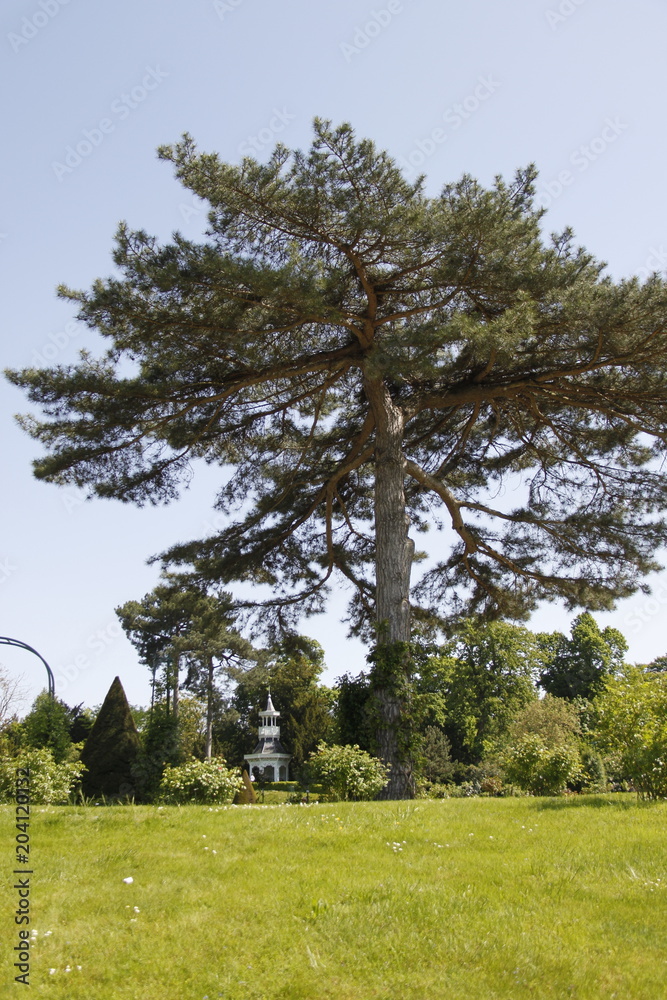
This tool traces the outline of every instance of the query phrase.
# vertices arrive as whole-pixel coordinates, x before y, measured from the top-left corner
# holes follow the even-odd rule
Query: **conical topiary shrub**
[[[115,677],[83,748],[81,758],[87,769],[82,778],[82,790],[86,796],[106,796],[131,795],[134,791],[132,768],[140,748],[140,739],[120,679]]]

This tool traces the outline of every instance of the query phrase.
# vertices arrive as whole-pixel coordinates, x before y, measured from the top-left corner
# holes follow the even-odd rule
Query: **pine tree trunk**
[[[376,613],[378,628],[376,662],[371,677],[377,712],[376,740],[379,755],[391,768],[388,782],[381,797],[392,799],[412,798],[415,792],[412,762],[408,739],[409,722],[408,718],[410,678],[410,611],[409,594],[414,545],[408,536],[409,520],[405,505],[403,440],[404,417],[401,409],[394,404],[383,381],[374,380],[366,383],[366,393],[372,407],[376,424],[375,469],[376,593]]]
[[[206,734],[205,755],[207,760],[210,760],[212,755],[212,736],[213,714],[213,691],[214,669],[213,657],[209,655],[207,685],[207,706],[206,729]]]

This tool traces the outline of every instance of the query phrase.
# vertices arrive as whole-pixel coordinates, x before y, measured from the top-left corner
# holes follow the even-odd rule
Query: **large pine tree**
[[[367,140],[357,142],[351,128],[318,121],[309,154],[278,147],[267,163],[224,164],[216,155],[198,153],[190,137],[161,151],[185,186],[210,205],[208,237],[198,244],[176,234],[168,245],[122,224],[113,257],[121,275],[95,283],[90,292],[60,291],[78,304],[80,318],[110,340],[108,354],[70,367],[9,373],[47,415],[25,425],[49,450],[35,467],[39,478],[89,487],[90,493],[138,503],[173,499],[192,459],[202,457],[234,470],[217,499],[229,525],[214,536],[172,549],[169,559],[194,566],[199,578],[225,584],[238,579],[272,588],[268,605],[279,625],[291,624],[290,612],[318,610],[336,574],[354,587],[353,622],[361,630],[374,620],[378,628],[373,670],[379,752],[392,766],[387,796],[412,794],[410,752],[398,736],[409,694],[411,608],[446,614],[500,614],[523,618],[544,598],[562,598],[569,607],[607,608],[636,589],[667,534],[663,520],[667,483],[655,460],[663,452],[667,427],[667,288],[659,278],[613,282],[588,252],[574,246],[569,231],[543,239],[530,168],[487,189],[468,176],[427,198],[421,180],[408,184],[392,159]],[[410,593],[414,548],[408,527],[445,526],[440,559]]]

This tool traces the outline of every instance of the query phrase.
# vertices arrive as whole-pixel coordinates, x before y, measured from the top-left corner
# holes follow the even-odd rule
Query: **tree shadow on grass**
[[[656,802],[640,799],[633,793],[625,794],[608,794],[554,797],[555,798],[536,798],[528,804],[536,810],[565,810],[581,808],[590,808],[594,809],[609,808],[616,810],[626,810],[633,809],[639,806],[649,808],[657,804]]]

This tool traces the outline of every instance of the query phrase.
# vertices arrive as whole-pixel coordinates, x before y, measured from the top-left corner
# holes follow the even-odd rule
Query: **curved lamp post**
[[[48,692],[51,698],[55,698],[55,682],[53,672],[45,659],[31,646],[21,641],[8,637],[0,636],[0,644],[8,645],[24,649],[34,654],[41,660],[48,674]]]

